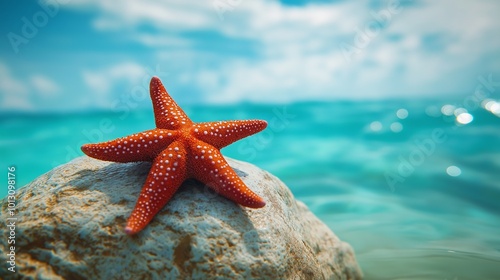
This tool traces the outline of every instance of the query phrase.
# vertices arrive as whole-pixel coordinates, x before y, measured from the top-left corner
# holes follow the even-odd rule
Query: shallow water
[[[272,106],[246,104],[234,106],[208,107],[187,107],[186,112],[195,121],[259,118],[268,120],[269,126],[265,132],[238,142],[223,150],[224,155],[253,163],[277,176],[289,186],[297,199],[301,200],[342,239],[350,243],[353,247],[367,279],[500,279],[500,118],[482,108],[468,108],[474,120],[466,125],[457,124],[457,117],[440,114],[441,107],[451,101],[395,101],[382,101],[317,103],[302,103]],[[79,150],[80,144],[107,140],[152,128],[154,124],[152,112],[147,110],[120,114],[96,112],[85,114],[61,115],[5,115],[0,118],[0,129],[6,132],[0,135],[1,168],[14,164],[17,168],[18,187],[23,185],[52,168],[82,154]],[[6,189],[1,189],[0,198],[6,195]]]

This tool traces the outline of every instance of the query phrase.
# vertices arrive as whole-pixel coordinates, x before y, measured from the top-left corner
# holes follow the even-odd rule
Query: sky
[[[283,103],[304,101],[355,100],[405,98],[446,98],[473,92],[480,76],[492,75],[494,81],[500,80],[500,0],[465,0],[350,1],[315,1],[219,0],[203,1],[63,0],[23,1],[5,0],[0,3],[0,35],[0,111],[31,112],[64,112],[111,109],[119,103],[134,102],[140,106],[150,106],[148,83],[152,76],[159,76],[173,97],[180,103],[228,104],[240,102]]]

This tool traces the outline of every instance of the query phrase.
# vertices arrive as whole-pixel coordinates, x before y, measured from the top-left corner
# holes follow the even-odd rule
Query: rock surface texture
[[[295,200],[288,188],[277,178],[248,163],[227,159],[247,186],[266,200],[267,205],[260,209],[243,208],[195,181],[186,181],[170,202],[157,215],[146,229],[134,236],[129,236],[124,233],[125,220],[133,209],[151,163],[111,163],[83,157],[76,159],[45,174],[19,190],[17,195],[16,254],[16,273],[7,270],[7,242],[0,242],[0,278],[9,279],[361,279],[362,275],[351,247],[336,236],[300,202]],[[7,217],[7,205],[4,198],[0,220],[5,221]],[[0,235],[4,237],[8,235],[6,227],[0,227]]]

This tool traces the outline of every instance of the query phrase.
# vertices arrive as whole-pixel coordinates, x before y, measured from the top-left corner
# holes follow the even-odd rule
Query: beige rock
[[[250,164],[230,159],[227,160],[248,186],[267,201],[267,205],[260,209],[243,208],[225,198],[218,195],[196,181],[186,181],[173,198],[145,229],[135,236],[127,236],[123,230],[149,170],[150,163],[111,163],[80,157],[43,175],[18,191],[18,208],[16,230],[16,274],[6,270],[7,251],[6,242],[0,242],[0,274],[5,279],[16,279],[25,277],[37,279],[359,279],[363,276],[350,246],[340,240],[300,202],[295,200],[288,188],[277,178]],[[3,222],[7,217],[5,199],[0,216]],[[6,227],[0,227],[0,236],[7,236]]]

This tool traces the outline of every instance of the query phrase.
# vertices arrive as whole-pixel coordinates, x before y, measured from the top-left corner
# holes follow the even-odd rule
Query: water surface
[[[297,199],[301,200],[342,239],[353,246],[367,279],[500,279],[500,118],[482,107],[468,108],[473,121],[465,125],[456,121],[462,111],[451,111],[450,117],[440,112],[444,104],[461,104],[447,101],[384,101],[315,103],[300,103],[285,105],[262,105],[244,104],[229,106],[193,106],[184,109],[194,121],[260,118],[269,121],[269,128],[260,134],[243,140],[223,149],[224,155],[251,162],[273,173],[288,185]],[[78,150],[82,144],[112,139],[155,127],[151,110],[125,113],[97,112],[77,114],[45,115],[13,114],[0,117],[0,149],[2,169],[12,164],[17,167],[18,186],[22,186],[52,168],[83,154]],[[0,191],[0,197],[6,196],[6,188]],[[443,112],[448,113],[450,107],[444,107]]]

